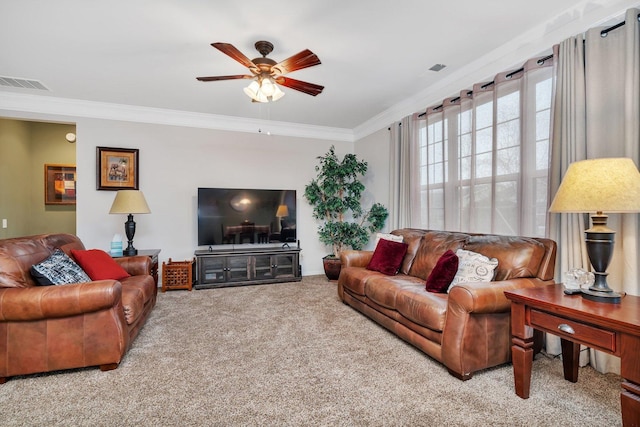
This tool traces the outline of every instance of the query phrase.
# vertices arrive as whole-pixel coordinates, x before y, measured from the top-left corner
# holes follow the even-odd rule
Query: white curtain
[[[441,105],[428,108],[425,116],[419,123],[419,145],[420,185],[414,199],[419,201],[420,215],[412,218],[415,227],[456,231],[479,232],[513,235],[542,236],[546,234],[551,96],[553,76],[552,58],[529,60],[518,70],[497,74],[492,82],[475,84],[472,90],[464,90],[456,97],[445,99]]]
[[[415,169],[412,162],[414,148],[415,132],[415,128],[414,124],[417,114],[412,116],[407,116],[400,122],[393,123],[390,127],[390,173],[389,180],[390,184],[389,205],[389,212],[388,227],[392,230],[409,227],[411,223],[412,213],[411,192],[416,179],[415,174]]]
[[[638,20],[639,9],[629,9],[626,14],[624,25],[606,33],[606,37],[601,36],[604,28],[592,28],[583,36],[576,36],[561,43],[558,50],[556,90],[553,115],[552,160],[550,179],[551,194],[554,194],[569,163],[582,159],[605,157],[630,157],[638,165],[640,161],[640,35]],[[608,225],[617,232],[614,256],[608,270],[608,283],[613,289],[640,296],[640,273],[638,256],[640,248],[640,237],[639,214],[610,214]],[[561,278],[569,268],[590,268],[584,244],[584,231],[589,225],[588,220],[581,215],[551,214],[550,219],[549,235],[558,243],[557,278]],[[619,358],[591,350],[589,359],[592,365],[601,372],[620,372]],[[547,351],[559,353],[559,347],[548,341]]]

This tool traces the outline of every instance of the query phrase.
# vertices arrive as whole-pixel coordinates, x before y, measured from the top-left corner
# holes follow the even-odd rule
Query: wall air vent
[[[40,82],[36,80],[25,79],[21,78],[17,78],[4,76],[0,76],[0,86],[7,87],[19,88],[34,89],[50,91]]]

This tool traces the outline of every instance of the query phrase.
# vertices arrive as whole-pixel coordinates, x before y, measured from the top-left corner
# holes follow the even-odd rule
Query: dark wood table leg
[[[579,356],[580,350],[580,344],[574,343],[565,339],[561,339],[562,357],[564,376],[565,380],[575,383],[578,379]]]
[[[512,359],[514,374],[515,391],[518,396],[524,399],[529,398],[533,357],[534,349],[534,337],[533,329],[525,325],[525,305],[512,302],[511,309],[512,345]]]
[[[622,355],[621,356],[621,375],[623,379],[622,383],[621,402],[621,408],[623,424],[624,427],[635,426],[640,426],[640,363],[638,363],[638,354],[640,354],[640,337],[623,334],[621,338]]]

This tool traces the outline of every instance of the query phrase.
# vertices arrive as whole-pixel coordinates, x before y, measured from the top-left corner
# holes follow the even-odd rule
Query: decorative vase
[[[339,277],[341,269],[341,260],[332,255],[328,255],[323,258],[323,263],[325,274],[329,280],[337,280]]]

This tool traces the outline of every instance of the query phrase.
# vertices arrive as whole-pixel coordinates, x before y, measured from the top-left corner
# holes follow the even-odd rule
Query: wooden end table
[[[640,297],[626,295],[619,304],[596,302],[583,299],[581,295],[566,295],[562,284],[541,287],[505,291],[505,295],[511,302],[512,355],[516,395],[525,399],[529,397],[533,356],[533,329],[545,331],[561,338],[563,367],[565,380],[576,382],[578,378],[580,344],[620,357],[622,382],[621,403],[623,426],[640,426]]]

